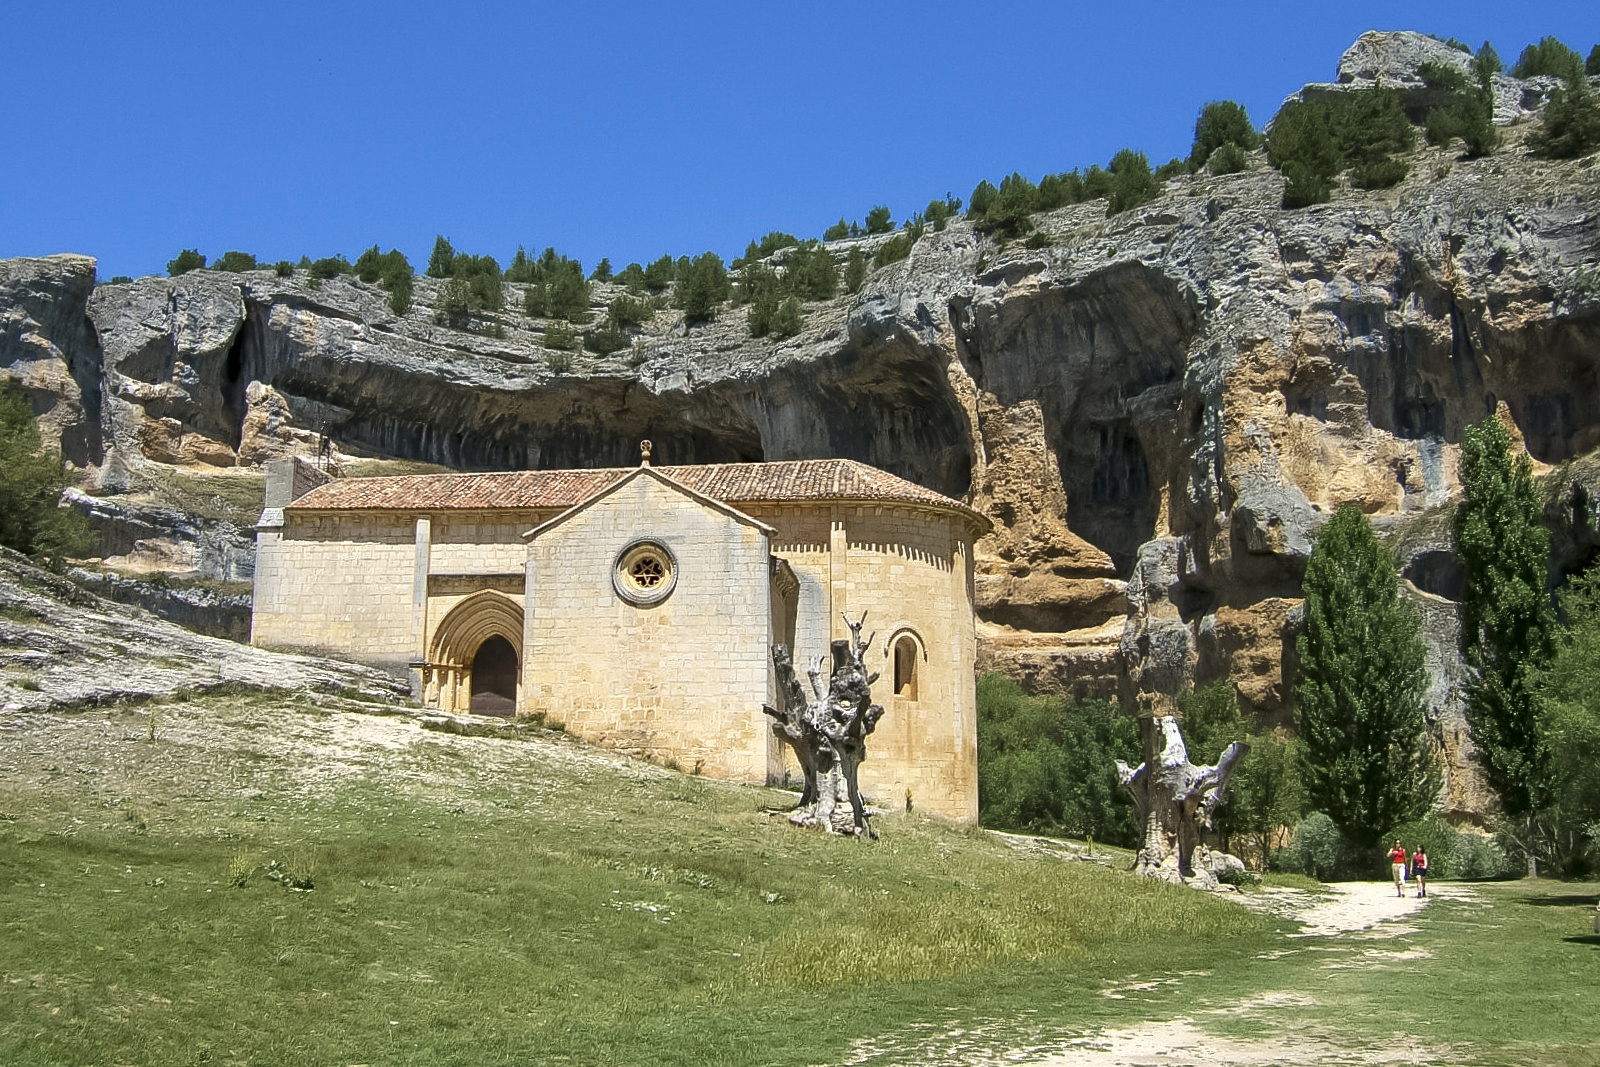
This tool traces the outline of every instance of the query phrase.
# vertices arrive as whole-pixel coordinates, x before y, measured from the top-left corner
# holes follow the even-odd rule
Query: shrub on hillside
[[[743,256],[734,260],[732,264],[733,268],[739,268],[749,263],[768,258],[781,249],[800,245],[799,239],[793,235],[779,231],[771,231],[758,241],[753,240],[749,242]]]
[[[237,251],[227,251],[212,264],[212,270],[238,273],[257,269],[257,259],[253,254]]]
[[[935,232],[942,232],[946,227],[950,218],[959,215],[962,204],[960,199],[948,194],[943,200],[931,200],[923,213],[926,221],[933,226]]]
[[[872,262],[875,270],[909,258],[915,242],[922,236],[922,228],[917,226],[912,229],[904,231],[879,246]]]
[[[453,273],[454,251],[449,239],[442,235],[437,235],[425,273],[430,277],[442,279],[451,277]]]
[[[823,241],[835,241],[860,236],[862,230],[857,222],[849,222],[842,217],[835,223],[824,230]]]
[[[655,315],[655,308],[650,302],[627,295],[622,295],[613,299],[608,306],[608,314],[614,323],[624,326],[638,326],[650,320]]]
[[[583,345],[588,350],[602,356],[607,356],[630,347],[631,341],[625,331],[613,320],[608,317],[599,328],[591,331],[584,336]]]
[[[1116,153],[1110,162],[1109,169],[1112,177],[1111,190],[1108,200],[1108,214],[1117,214],[1156,199],[1160,192],[1160,185],[1151,170],[1148,159],[1145,153],[1126,148]]]
[[[275,275],[280,278],[286,278],[291,277],[294,271],[294,266],[288,260],[280,260],[274,266]]]
[[[853,294],[859,291],[870,270],[868,258],[863,250],[858,247],[851,249],[847,258],[844,274],[844,285],[847,292]]]
[[[805,301],[819,301],[831,299],[837,291],[839,278],[838,266],[832,254],[814,241],[791,250],[784,262],[784,280],[787,291]]]
[[[884,205],[875,205],[867,214],[865,222],[865,233],[870,236],[891,233],[895,227],[889,208]]]
[[[1336,176],[1347,167],[1358,168],[1361,181],[1391,180],[1398,169],[1388,162],[1394,154],[1409,152],[1415,143],[1415,132],[1405,114],[1398,93],[1385,86],[1290,102],[1278,113],[1267,143],[1268,159],[1287,179],[1282,205],[1290,209],[1328,201]]]
[[[1427,61],[1418,66],[1418,74],[1429,89],[1441,90],[1455,92],[1466,89],[1470,83],[1467,74],[1456,66],[1436,61]]]
[[[191,271],[203,268],[206,264],[206,257],[194,249],[184,249],[175,258],[167,263],[168,276],[176,277]]]
[[[723,261],[716,253],[707,251],[691,260],[676,266],[677,288],[675,294],[675,304],[684,311],[686,323],[691,325],[706,322],[715,317],[716,308],[730,296],[731,286]]]
[[[1592,48],[1585,63],[1585,72],[1587,76],[1594,77],[1600,77],[1600,44],[1596,44]]]
[[[1573,159],[1587,154],[1600,146],[1600,102],[1583,77],[1573,79],[1567,86],[1553,91],[1543,110],[1540,127],[1529,137],[1536,153],[1550,159]]]
[[[653,291],[661,291],[669,288],[677,276],[677,265],[671,256],[667,253],[643,269],[642,279],[646,287]]]
[[[61,494],[67,483],[63,461],[57,451],[42,451],[36,416],[26,394],[13,380],[0,380],[0,543],[57,569],[69,558],[84,556],[98,541],[86,518],[74,509],[60,507]]]
[[[603,257],[596,266],[590,276],[590,280],[595,282],[606,283],[611,281],[613,277],[613,268],[608,258]]]
[[[470,326],[473,303],[472,293],[467,282],[460,278],[450,278],[440,287],[435,309],[435,322],[441,325],[460,330],[465,330]]]
[[[331,279],[342,274],[350,273],[352,269],[350,262],[341,255],[337,255],[320,258],[312,262],[308,269],[308,274],[313,280],[318,282]]]
[[[1222,175],[1242,172],[1248,169],[1248,158],[1244,149],[1234,144],[1226,144],[1217,148],[1211,155],[1206,164],[1206,171],[1213,175]]]
[[[1225,146],[1232,146],[1244,152],[1256,149],[1262,139],[1250,121],[1245,108],[1234,100],[1208,102],[1203,106],[1196,121],[1193,140],[1188,161],[1191,168],[1196,169],[1206,165],[1217,150]]]
[[[585,277],[580,261],[559,254],[551,247],[547,247],[536,262],[523,257],[523,262],[513,264],[521,280],[525,282],[524,309],[530,317],[562,319],[575,324],[588,322],[592,287]]]
[[[1584,63],[1578,53],[1553,36],[1545,36],[1535,45],[1527,45],[1510,71],[1512,77],[1525,78],[1540,76],[1550,76],[1570,81],[1584,76]]]

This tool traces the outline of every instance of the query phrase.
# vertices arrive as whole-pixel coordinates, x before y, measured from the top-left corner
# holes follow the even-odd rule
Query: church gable
[[[644,467],[631,476],[530,533],[524,651],[525,711],[566,723],[574,732],[606,744],[729,777],[764,779],[770,753],[760,705],[768,700],[771,599],[769,528],[729,507],[699,495]]]

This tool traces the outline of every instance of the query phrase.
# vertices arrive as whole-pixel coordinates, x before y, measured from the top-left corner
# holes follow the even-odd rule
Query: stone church
[[[855,461],[829,460],[652,467],[647,443],[639,467],[333,479],[302,459],[272,464],[257,540],[252,639],[258,645],[299,646],[347,656],[409,676],[418,699],[442,711],[543,716],[588,740],[721,779],[776,784],[798,771],[761,710],[777,698],[770,647],[787,643],[802,670],[848,632],[843,617],[867,617],[875,700],[886,708],[860,773],[863,792],[880,807],[910,806],[964,822],[977,818],[973,542],[991,528],[983,515],[952,499]]]

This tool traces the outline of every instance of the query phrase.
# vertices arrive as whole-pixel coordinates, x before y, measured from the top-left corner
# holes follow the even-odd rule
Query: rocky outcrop
[[[35,568],[16,552],[0,547],[0,708],[10,711],[167,697],[178,693],[245,688],[332,692],[362,699],[396,702],[406,698],[406,686],[376,669],[309,656],[283,654],[198,634],[137,609],[101,599],[68,579]]]
[[[853,457],[975,504],[995,521],[976,563],[983,666],[1008,670],[1041,690],[1109,695],[1163,709],[1184,686],[1227,675],[1262,719],[1286,722],[1300,581],[1318,526],[1341,505],[1358,503],[1401,549],[1405,575],[1427,602],[1441,731],[1460,710],[1445,637],[1459,577],[1448,550],[1447,521],[1463,427],[1500,410],[1543,471],[1577,460],[1553,513],[1563,571],[1594,556],[1597,489],[1581,464],[1600,443],[1600,171],[1591,160],[1549,163],[1526,153],[1527,122],[1505,128],[1502,150],[1479,161],[1424,147],[1394,190],[1340,190],[1330,205],[1282,210],[1283,179],[1258,156],[1243,174],[1173,178],[1158,201],[1112,217],[1101,200],[1037,217],[1035,238],[1003,245],[959,220],[918,240],[908,259],[873,272],[859,293],[807,306],[805,330],[789,340],[752,339],[738,308],[692,330],[664,309],[622,354],[552,358],[540,323],[510,309],[466,333],[434,324],[435,281],[418,277],[413,311],[395,316],[380,289],[352,280],[206,272],[89,288],[93,263],[78,256],[9,262],[0,267],[0,372],[27,381],[50,431],[104,492],[134,484],[146,465],[254,465],[331,442],[337,454],[405,457],[471,470],[628,464],[648,437],[662,463]],[[1416,68],[1425,58],[1461,66],[1464,54],[1420,35],[1367,34],[1348,52],[1327,92],[1383,81],[1422,94]],[[1542,99],[1540,85],[1503,78],[1501,117],[1527,118]],[[520,288],[508,286],[507,309],[521,308]],[[597,287],[597,305],[621,290]]]

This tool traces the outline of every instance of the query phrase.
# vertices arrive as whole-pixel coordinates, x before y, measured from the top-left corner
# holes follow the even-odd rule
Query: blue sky
[[[1490,39],[1509,65],[1524,45],[1552,33],[1585,55],[1600,38],[1599,3],[1164,3],[742,3],[282,2],[131,3],[127,1],[11,4],[0,90],[10,122],[0,165],[0,257],[70,251],[97,256],[102,277],[156,273],[181,249],[250,251],[269,261],[398,246],[420,268],[441,232],[460,250],[508,259],[519,244],[613,264],[712,250],[728,258],[773,228],[813,237],[841,216],[857,219],[881,202],[899,219],[949,191],[964,199],[978,181],[1020,171],[1031,177],[1106,161],[1122,146],[1144,150],[1155,163],[1187,152],[1197,111],[1207,99],[1238,99],[1259,125],[1304,81],[1331,79],[1339,54],[1365,29],[1416,29],[1477,43]]]

